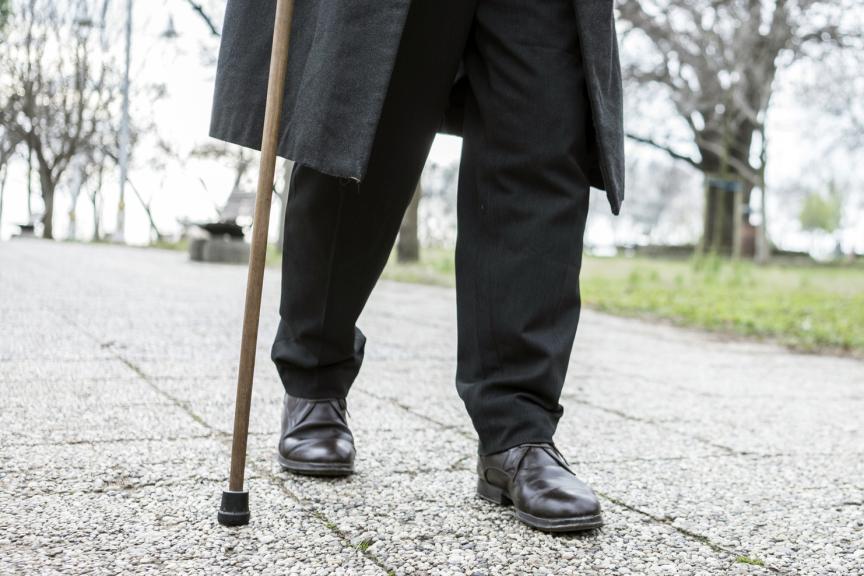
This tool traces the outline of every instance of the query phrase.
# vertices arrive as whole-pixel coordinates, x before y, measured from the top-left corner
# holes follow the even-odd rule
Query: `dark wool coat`
[[[279,155],[334,176],[362,180],[411,0],[295,0],[295,7]],[[258,150],[261,144],[276,0],[228,0],[217,72],[210,136]],[[593,186],[606,191],[613,213],[618,214],[624,195],[624,163],[621,76],[612,0],[573,0],[587,82],[596,144],[588,176]],[[460,133],[460,94],[465,93],[461,73],[454,81],[450,108],[442,122],[442,132]]]

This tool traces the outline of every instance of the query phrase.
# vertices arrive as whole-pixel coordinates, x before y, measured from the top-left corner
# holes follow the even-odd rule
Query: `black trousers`
[[[366,338],[355,324],[386,263],[441,120],[460,61],[464,63],[468,84],[458,196],[456,262],[458,349],[456,386],[478,433],[480,454],[497,452],[527,441],[551,441],[563,411],[559,399],[580,314],[579,276],[589,191],[584,169],[589,158],[590,118],[572,0],[413,0],[376,135],[366,178],[359,184],[323,174],[301,165],[295,166],[287,202],[280,323],[271,354],[288,394],[308,398],[345,397],[361,366]]]

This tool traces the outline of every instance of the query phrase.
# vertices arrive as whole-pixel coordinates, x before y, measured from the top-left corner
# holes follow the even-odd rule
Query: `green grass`
[[[356,545],[356,548],[362,552],[365,552],[372,545],[373,541],[371,538],[367,538],[365,539],[364,539]]]
[[[684,261],[672,261],[641,259],[586,259],[582,275],[582,295],[586,305],[610,313],[665,318],[684,325],[751,336],[771,338],[798,349],[816,351],[864,352],[864,271],[860,267],[800,266],[757,266],[750,263],[737,263],[711,257]]]
[[[644,258],[594,258],[585,256],[581,278],[582,297],[586,306],[613,314],[664,319],[683,325],[748,336],[771,339],[801,350],[864,354],[864,269],[859,265],[771,265],[762,267],[746,262],[734,262],[714,257],[671,260]],[[394,280],[454,286],[453,250],[425,249],[419,264],[401,265],[391,258],[383,277]]]
[[[189,243],[187,239],[177,241],[163,240],[155,241],[148,245],[149,248],[154,248],[167,250],[184,251],[188,251]]]
[[[453,249],[429,248],[422,248],[421,253],[421,261],[417,263],[404,264],[396,261],[394,250],[382,275],[386,279],[407,282],[428,284],[451,287],[455,285],[455,268],[454,253]]]
[[[764,567],[765,563],[761,559],[745,556],[739,556],[735,559],[736,563],[760,566]]]

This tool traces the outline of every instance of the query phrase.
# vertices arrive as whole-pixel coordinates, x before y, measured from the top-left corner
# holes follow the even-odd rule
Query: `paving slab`
[[[618,379],[611,375],[602,376],[592,375],[581,380],[577,386],[564,388],[564,398],[577,404],[585,404],[631,419],[657,425],[658,429],[706,439],[737,452],[767,454],[857,451],[864,443],[864,427],[857,415],[864,413],[864,398],[856,397],[753,396],[727,393],[719,385],[717,392],[704,392],[680,388],[671,384],[647,382],[643,379]]]
[[[61,389],[68,388],[70,382],[87,383],[95,381],[128,380],[130,376],[129,367],[113,355],[107,353],[100,356],[92,356],[63,359],[54,359],[40,358],[36,361],[31,357],[20,358],[15,356],[0,361],[0,384],[4,393],[8,394],[17,389],[26,392],[38,385],[40,393],[56,392]]]
[[[861,574],[864,570],[864,453],[840,461],[834,456],[784,456],[780,457],[732,456],[660,462],[640,461],[595,464],[585,469],[586,477],[610,496],[626,499],[627,503],[657,518],[665,519],[673,526],[705,536],[712,542],[760,560],[777,569],[793,574]]]
[[[861,415],[864,410],[864,363],[849,359],[797,354],[778,346],[585,310],[571,358],[556,441],[577,471],[600,492],[608,525],[581,536],[554,536],[531,530],[514,519],[512,511],[475,498],[476,436],[455,389],[456,319],[454,290],[381,281],[358,323],[368,338],[364,365],[349,397],[349,421],[357,441],[357,475],[339,481],[284,474],[274,460],[283,390],[268,356],[278,320],[279,270],[269,269],[265,281],[247,471],[253,506],[253,524],[240,530],[217,526],[214,514],[227,472],[246,268],[192,263],[179,252],[17,240],[0,246],[0,573],[21,574],[455,574],[682,574],[864,574],[864,481]]]
[[[34,394],[32,403],[25,405],[20,404],[6,408],[0,414],[0,442],[6,446],[32,444],[98,442],[137,439],[151,439],[198,436],[209,434],[208,430],[178,407],[154,393],[149,393],[150,403],[104,403],[102,398],[83,399],[72,404],[65,404],[50,397]]]
[[[7,446],[0,455],[0,490],[9,494],[46,495],[74,494],[84,492],[97,493],[133,489],[144,486],[165,486],[182,482],[210,481],[221,482],[226,480],[229,464],[225,440],[212,436],[187,438],[150,440],[127,440],[70,444],[66,443],[31,446]],[[250,470],[250,479],[256,476],[255,470]]]
[[[581,461],[614,460],[633,458],[670,458],[699,455],[710,455],[724,453],[722,449],[688,434],[677,434],[671,430],[662,428],[579,402],[566,403],[565,411],[558,428],[556,439],[562,451]],[[452,366],[445,362],[424,360],[411,362],[397,361],[369,365],[365,377],[358,378],[358,392],[388,399],[436,423],[459,430],[468,437],[476,438],[471,422],[455,389]],[[565,391],[570,389],[575,379],[569,377]],[[422,386],[413,385],[415,382],[427,382]]]
[[[414,474],[395,474],[385,471],[366,469],[349,479],[322,482],[280,473],[291,490],[316,507],[354,541],[367,542],[369,551],[398,574],[436,573],[449,574],[655,574],[666,573],[695,574],[732,573],[737,567],[734,554],[718,552],[698,541],[688,538],[671,527],[653,522],[637,513],[609,502],[604,502],[609,523],[601,530],[581,535],[557,536],[540,533],[525,526],[514,517],[511,510],[477,499],[474,494],[476,475],[470,470],[428,470]]]
[[[223,377],[211,379],[160,379],[157,385],[184,407],[196,413],[211,429],[227,434],[233,429],[234,401],[236,386],[236,379]],[[402,430],[429,428],[429,422],[419,418],[407,418],[404,410],[388,403],[383,403],[375,397],[364,392],[361,386],[357,386],[348,397],[348,416],[351,427],[370,427],[374,430],[395,428]],[[250,418],[250,430],[257,434],[276,434],[279,430],[284,389],[275,374],[275,368],[261,372],[255,383]]]
[[[380,575],[386,572],[371,560],[272,482],[257,483],[254,498],[255,522],[244,529],[228,529],[215,524],[214,500],[222,490],[222,483],[197,480],[166,486],[150,486],[103,492],[82,492],[64,496],[36,495],[13,500],[4,493],[0,493],[0,570],[3,574],[65,574],[86,575],[103,573],[172,574],[256,573],[261,574],[339,574]]]

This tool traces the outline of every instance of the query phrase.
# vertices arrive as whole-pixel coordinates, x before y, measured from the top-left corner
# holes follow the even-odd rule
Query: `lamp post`
[[[113,238],[114,242],[121,243],[125,242],[125,191],[128,174],[128,168],[130,137],[130,119],[129,115],[130,83],[131,50],[132,38],[133,0],[126,0],[126,9],[125,56],[124,74],[122,86],[122,112],[119,143],[119,193],[117,219],[117,224]]]

